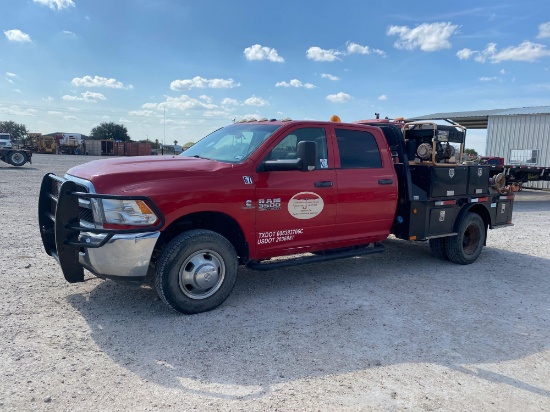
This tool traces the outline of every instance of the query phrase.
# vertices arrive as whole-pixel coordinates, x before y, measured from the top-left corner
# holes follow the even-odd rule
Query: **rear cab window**
[[[366,168],[382,168],[383,165],[378,144],[374,135],[368,131],[348,129],[336,128],[335,131],[340,163],[340,167],[343,169]]]

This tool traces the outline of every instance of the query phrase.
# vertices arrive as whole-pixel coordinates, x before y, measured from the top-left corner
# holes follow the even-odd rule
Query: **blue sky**
[[[371,2],[357,0],[264,2],[243,0],[225,1],[189,0],[0,0],[0,119],[25,124],[30,132],[70,132],[87,134],[103,121],[124,124],[133,140],[147,139],[183,143],[197,140],[209,132],[240,118],[255,117],[328,120],[335,113],[348,122],[375,116],[408,117],[438,112],[550,105],[550,1],[510,1],[413,2],[409,1]],[[467,146],[483,152],[486,131],[468,131]]]

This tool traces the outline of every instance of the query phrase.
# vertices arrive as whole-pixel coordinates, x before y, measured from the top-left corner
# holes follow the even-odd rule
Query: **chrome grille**
[[[90,227],[90,226],[94,226],[94,218],[93,214],[91,201],[88,199],[79,199],[79,217],[82,225]],[[51,185],[50,192],[56,199],[59,198],[59,190],[61,186],[62,182],[51,178]],[[86,186],[75,182],[77,187],[78,192],[90,193],[90,189]],[[55,216],[57,206],[57,202],[50,198],[50,209],[53,216]],[[69,180],[74,180],[69,178]]]

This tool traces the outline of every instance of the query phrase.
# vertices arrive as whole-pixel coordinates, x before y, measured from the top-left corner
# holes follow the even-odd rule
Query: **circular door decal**
[[[300,192],[292,197],[289,201],[288,206],[288,211],[294,218],[301,219],[310,219],[315,217],[320,214],[324,207],[324,201],[320,196],[312,192]]]

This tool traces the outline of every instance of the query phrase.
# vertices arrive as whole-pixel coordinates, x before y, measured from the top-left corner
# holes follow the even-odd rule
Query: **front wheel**
[[[238,263],[236,251],[230,242],[218,233],[207,230],[192,230],[183,233],[173,239],[162,253],[159,259],[155,281],[155,286],[158,294],[162,301],[175,310],[185,314],[194,314],[211,310],[222,304],[229,295],[233,288],[237,277]]]
[[[8,162],[12,165],[17,167],[21,166],[25,164],[27,160],[26,155],[20,152],[14,151],[15,152],[10,152],[7,157]]]
[[[479,256],[485,243],[486,235],[486,228],[483,220],[479,215],[472,213],[466,213],[462,218],[459,224],[457,232],[457,236],[448,237],[445,242],[446,250],[449,260],[455,263],[466,265],[474,262]]]

